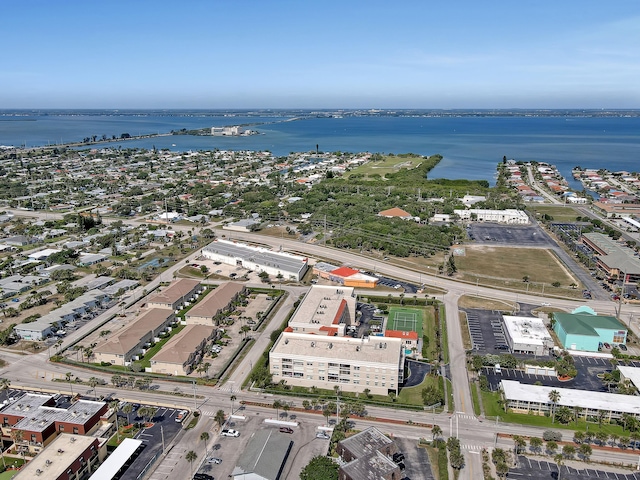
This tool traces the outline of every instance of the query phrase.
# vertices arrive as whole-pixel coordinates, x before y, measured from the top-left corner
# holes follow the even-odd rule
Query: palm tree
[[[230,397],[231,405],[231,414],[233,414],[234,408],[234,403],[237,398],[236,396],[232,394]]]
[[[561,397],[560,393],[556,390],[555,389],[550,391],[548,397],[552,404],[552,424],[554,421],[555,411],[555,407],[559,401]]]
[[[559,453],[553,456],[554,460],[558,467],[558,473],[557,480],[560,480],[561,470],[561,466],[562,468],[564,458],[562,454]]]
[[[275,400],[273,403],[273,408],[276,409],[276,417],[279,418],[279,410],[282,406],[282,402],[279,400]]]
[[[204,443],[205,451],[205,459],[207,455],[207,443],[210,437],[209,433],[206,431],[205,431],[201,433],[200,438]]]
[[[94,392],[94,400],[96,400],[96,387],[100,382],[100,380],[96,377],[90,377],[88,381],[89,384],[92,388]]]
[[[433,439],[440,438],[443,432],[440,426],[436,424],[434,424],[431,430]]]
[[[191,450],[185,455],[185,458],[190,464],[191,471],[191,475],[189,476],[193,477],[193,473],[192,469],[193,467],[193,463],[197,458],[197,453]]]
[[[288,404],[290,403],[283,403],[282,407],[285,417],[288,417],[288,412],[291,408],[292,407]]]
[[[11,383],[11,382],[9,379],[5,378],[0,378],[0,389],[4,390],[8,389]]]
[[[225,415],[223,410],[221,409],[217,411],[214,417],[214,420],[218,423],[221,428],[224,423],[225,423]]]
[[[126,403],[122,408],[122,412],[126,414],[127,416],[127,420],[128,424],[132,423],[130,421],[129,414],[132,413],[133,409],[133,405],[130,403]]]

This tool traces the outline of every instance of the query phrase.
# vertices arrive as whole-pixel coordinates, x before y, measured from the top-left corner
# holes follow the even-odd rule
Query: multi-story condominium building
[[[147,303],[147,307],[163,308],[167,308],[175,311],[181,308],[185,303],[194,299],[196,294],[201,290],[200,281],[183,278],[173,282],[166,288],[149,299]]]
[[[325,389],[332,389],[336,386],[345,391],[362,392],[367,389],[374,394],[386,395],[390,392],[398,393],[400,385],[403,381],[404,362],[405,358],[401,338],[370,337],[360,338],[312,335],[305,333],[283,332],[274,345],[269,355],[270,361],[270,372],[275,383],[284,380],[287,384],[308,387],[314,386]]]

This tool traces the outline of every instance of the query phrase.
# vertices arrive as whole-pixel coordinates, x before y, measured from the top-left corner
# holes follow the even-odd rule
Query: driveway
[[[431,369],[431,365],[424,363],[411,360],[407,360],[407,366],[409,371],[409,375],[405,381],[404,387],[411,387],[419,385],[424,379],[426,375],[430,373]]]

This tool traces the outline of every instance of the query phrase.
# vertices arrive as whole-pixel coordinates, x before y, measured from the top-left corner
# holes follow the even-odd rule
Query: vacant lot
[[[549,294],[571,295],[577,288],[581,288],[581,284],[564,266],[550,250],[541,248],[520,248],[476,245],[474,246],[466,245],[466,256],[454,257],[459,277],[472,282],[478,280],[483,284],[502,286],[540,293],[542,289]],[[559,282],[560,287],[556,288],[552,287],[553,282]],[[525,276],[529,282],[524,282]]]
[[[413,169],[424,160],[422,157],[403,155],[404,156],[383,156],[381,161],[372,161],[353,170],[345,174],[345,178],[356,175],[371,178],[375,176],[385,177],[387,173],[392,173],[396,172],[402,168]]]
[[[532,211],[534,211],[537,217],[545,214],[551,216],[555,222],[572,222],[576,221],[577,216],[581,216],[573,207],[569,206],[556,206],[546,205],[544,206],[536,206],[532,207]]]

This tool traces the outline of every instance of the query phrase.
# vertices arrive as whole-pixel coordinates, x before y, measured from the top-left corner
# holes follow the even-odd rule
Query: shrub
[[[546,441],[553,441],[557,442],[562,440],[562,434],[558,432],[551,430],[545,430],[543,433],[543,440]]]

